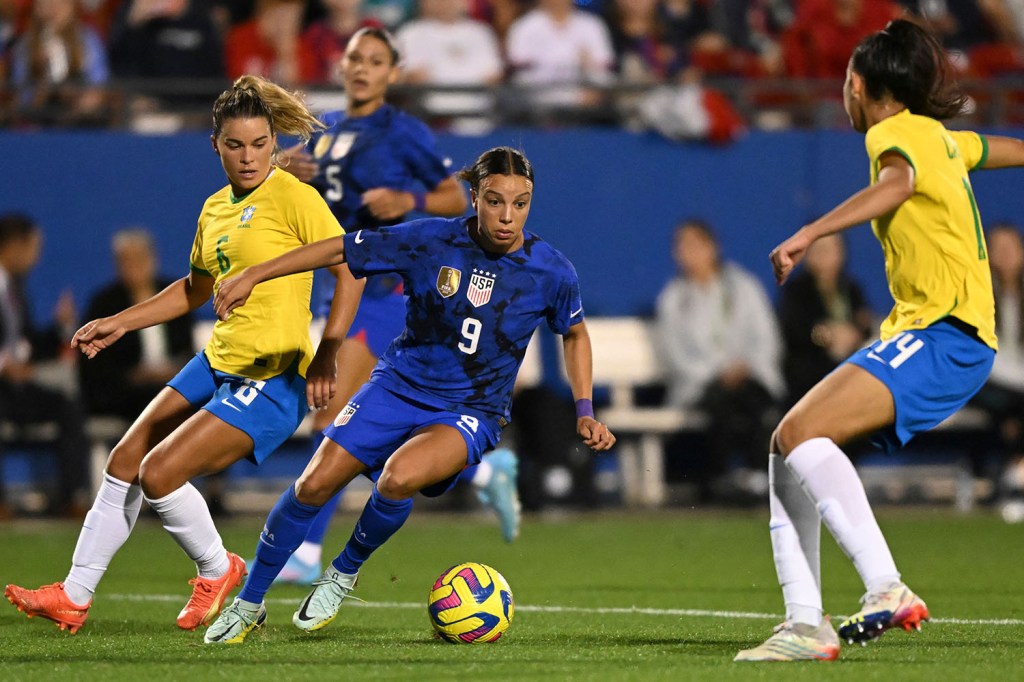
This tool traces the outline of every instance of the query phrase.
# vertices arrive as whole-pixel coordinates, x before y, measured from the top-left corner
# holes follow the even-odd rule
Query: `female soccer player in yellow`
[[[903,583],[853,465],[839,446],[868,433],[887,451],[901,446],[917,433],[933,427],[961,407],[986,381],[996,349],[993,294],[982,227],[967,171],[1024,165],[1024,143],[1017,140],[948,130],[939,122],[960,113],[965,100],[950,77],[949,62],[936,40],[914,23],[898,20],[862,41],[852,55],[844,87],[844,104],[854,129],[865,133],[872,183],[819,219],[803,227],[769,254],[778,283],[783,283],[816,239],[869,221],[884,251],[887,278],[895,304],[881,328],[881,340],[858,352],[809,391],[781,420],[770,443],[770,530],[775,563],[786,606],[786,620],[764,644],[736,655],[738,661],[832,660],[839,656],[840,640],[865,643],[893,627],[916,628],[930,616],[926,604]],[[854,565],[866,588],[860,611],[841,623],[838,636],[822,609],[819,551],[820,527],[822,520]]]
[[[100,489],[82,529],[66,581],[31,590],[8,584],[5,596],[28,616],[42,616],[75,633],[84,623],[97,585],[117,550],[127,541],[144,499],[158,513],[166,529],[198,567],[191,598],[177,618],[178,627],[191,630],[216,618],[228,593],[245,577],[244,560],[225,549],[201,494],[188,482],[195,477],[217,472],[246,457],[260,463],[292,434],[310,407],[324,408],[333,394],[336,376],[335,356],[356,308],[361,287],[339,267],[336,294],[323,340],[314,356],[309,334],[311,273],[279,279],[255,291],[252,299],[229,320],[216,322],[210,343],[155,397],[111,453]],[[306,137],[320,125],[298,97],[258,77],[242,77],[214,103],[212,143],[230,183],[207,199],[200,215],[188,274],[158,294],[115,315],[86,323],[71,341],[90,359],[130,331],[165,322],[205,303],[223,278],[308,243],[343,234],[342,228],[316,190],[275,167],[278,133]]]

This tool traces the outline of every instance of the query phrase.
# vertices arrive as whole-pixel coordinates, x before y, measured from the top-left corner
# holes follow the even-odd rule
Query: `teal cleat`
[[[499,519],[503,536],[506,542],[512,542],[518,537],[521,520],[521,505],[517,489],[518,459],[514,452],[504,447],[485,454],[484,458],[492,467],[491,477],[486,486],[477,489],[477,495],[480,502],[494,510]]]
[[[267,611],[265,605],[261,602],[256,609],[244,606],[246,603],[236,598],[230,606],[223,610],[217,619],[207,630],[204,636],[204,642],[208,644],[237,644],[243,642],[250,632],[261,627],[267,620]]]
[[[342,574],[331,564],[321,578],[313,582],[314,589],[306,596],[293,616],[292,622],[297,627],[307,632],[313,632],[326,626],[335,618],[343,602],[354,589],[358,574]]]

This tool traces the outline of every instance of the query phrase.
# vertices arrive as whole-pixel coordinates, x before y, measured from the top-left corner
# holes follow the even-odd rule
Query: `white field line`
[[[779,614],[757,612],[723,611],[696,609],[684,609],[637,607],[584,607],[521,605],[516,604],[515,609],[520,612],[592,614],[597,615],[627,615],[634,614],[655,616],[698,617],[733,619],[751,619],[781,621],[783,617]],[[985,619],[931,618],[928,623],[936,624],[1024,626],[1024,619]],[[185,600],[185,596],[176,594],[115,594],[111,595],[100,595],[101,599],[144,602],[176,602]],[[359,608],[400,609],[424,609],[426,604],[415,602],[369,602],[356,600],[351,602],[351,606]],[[266,604],[282,604],[296,607],[302,597],[288,598],[266,598]],[[845,617],[836,615],[834,619],[839,620]]]

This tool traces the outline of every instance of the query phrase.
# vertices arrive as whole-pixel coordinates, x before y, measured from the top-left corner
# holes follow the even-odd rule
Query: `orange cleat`
[[[177,625],[184,630],[194,630],[200,625],[209,625],[219,614],[227,597],[233,588],[241,584],[247,573],[244,560],[235,554],[228,551],[229,567],[224,576],[214,579],[196,577],[188,582],[194,587],[191,598],[177,617]]]
[[[11,584],[5,587],[4,594],[7,599],[30,618],[37,616],[53,621],[62,630],[68,630],[74,635],[86,620],[91,602],[83,606],[75,605],[65,593],[63,583],[54,583],[35,590],[30,590]]]

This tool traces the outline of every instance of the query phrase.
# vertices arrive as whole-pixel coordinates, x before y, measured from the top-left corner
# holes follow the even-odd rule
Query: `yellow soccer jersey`
[[[216,278],[215,287],[225,277],[237,275],[246,267],[266,261],[308,243],[343,234],[343,230],[318,192],[285,171],[275,170],[260,186],[240,199],[233,197],[229,186],[212,195],[204,204],[190,258],[191,269]],[[205,351],[211,365],[216,370],[262,380],[280,374],[297,359],[299,372],[304,376],[313,354],[309,333],[312,273],[301,273],[268,281],[256,286],[247,302],[235,310],[227,320],[217,322]]]
[[[924,328],[948,316],[953,316],[975,327],[981,340],[996,349],[993,291],[982,226],[968,173],[984,164],[988,152],[986,140],[976,133],[947,131],[939,121],[904,111],[873,125],[866,133],[866,147],[871,163],[871,183],[877,182],[881,156],[888,151],[898,152],[914,167],[914,195],[893,212],[872,221],[872,228],[884,251],[887,280],[895,305],[881,327],[881,338],[885,339],[903,330]]]

